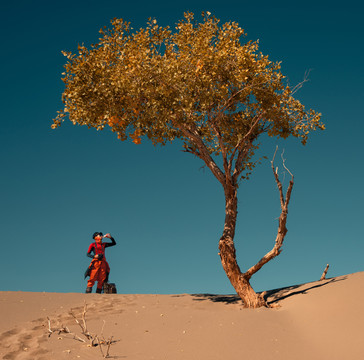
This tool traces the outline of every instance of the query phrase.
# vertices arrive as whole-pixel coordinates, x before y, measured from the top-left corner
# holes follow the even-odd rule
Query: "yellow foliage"
[[[102,37],[98,43],[88,48],[80,46],[76,54],[64,52],[67,59],[64,76],[65,89],[62,98],[64,106],[55,119],[52,128],[57,128],[67,116],[73,123],[101,129],[108,124],[121,141],[129,137],[135,144],[140,144],[142,134],[155,143],[165,144],[177,138],[188,144],[186,151],[202,156],[221,154],[225,158],[238,155],[243,146],[252,145],[262,133],[283,138],[295,136],[305,143],[310,132],[324,127],[320,120],[321,114],[308,110],[294,97],[286,83],[279,63],[271,62],[269,58],[258,51],[258,41],[243,42],[244,30],[235,22],[220,23],[215,17],[205,14],[200,22],[195,21],[193,13],[185,13],[185,17],[176,24],[174,31],[167,27],[158,26],[156,19],[150,20],[146,27],[134,32],[128,23],[121,19],[113,19],[110,29],[101,30]],[[239,161],[247,162],[253,151],[249,150]]]
[[[197,73],[203,68],[203,64],[199,59],[196,66],[196,68],[195,72]]]
[[[119,117],[114,115],[115,116],[111,116],[108,120],[108,124],[110,127],[117,126],[123,126],[125,123],[126,122]]]
[[[141,137],[140,139],[141,134],[142,134],[140,129],[137,129],[133,132],[135,133],[130,134],[130,137],[133,141],[133,143],[138,144],[142,143],[141,142]]]

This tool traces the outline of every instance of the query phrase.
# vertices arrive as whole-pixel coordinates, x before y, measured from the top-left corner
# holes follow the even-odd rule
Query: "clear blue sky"
[[[63,86],[61,75],[65,61],[62,50],[74,51],[79,43],[91,44],[98,41],[98,30],[116,16],[130,21],[135,29],[144,26],[148,17],[155,17],[161,25],[174,25],[187,10],[199,15],[202,10],[209,11],[223,21],[237,21],[246,31],[249,39],[260,41],[260,50],[275,61],[282,61],[282,69],[292,85],[301,81],[306,70],[311,69],[310,80],[296,96],[307,106],[321,112],[328,130],[313,135],[305,147],[293,140],[262,139],[261,153],[271,158],[277,143],[285,152],[288,166],[296,177],[288,219],[288,232],[282,254],[257,273],[251,282],[256,290],[265,290],[319,279],[326,263],[330,263],[329,277],[364,270],[363,204],[364,200],[363,180],[364,28],[362,19],[363,4],[349,0],[339,4],[331,1],[197,1],[165,2],[157,1],[64,1],[54,2],[33,0],[2,3],[1,13],[1,119],[0,226],[2,239],[0,268],[3,275],[0,290],[25,291],[83,292],[86,286],[83,274],[89,262],[85,255],[94,231],[111,232],[119,245],[106,250],[111,269],[110,281],[116,282],[119,293],[234,293],[222,269],[218,255],[218,241],[222,232],[224,216],[224,200],[221,186],[197,158],[181,152],[179,143],[156,148],[146,141],[139,145],[121,142],[109,131],[98,132],[66,123],[60,129],[51,130],[50,125],[61,105]],[[239,264],[244,271],[273,247],[280,212],[278,195],[268,159],[258,167],[249,181],[241,184],[239,192],[239,213],[236,243]]]

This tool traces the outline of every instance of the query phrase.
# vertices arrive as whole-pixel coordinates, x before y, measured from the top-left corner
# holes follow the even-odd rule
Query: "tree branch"
[[[189,153],[201,158],[200,154],[197,150],[192,148],[193,147],[187,146],[184,148],[185,149],[180,151],[184,152]]]
[[[209,119],[208,124],[212,129],[215,133],[219,142],[219,147],[220,145],[221,152],[223,159],[223,164],[225,172],[226,181],[229,179],[227,178],[228,176],[230,181],[231,180],[230,170],[228,166],[227,157],[227,153],[225,145],[222,138],[220,130],[216,124],[216,123]],[[222,116],[222,114],[221,114],[217,116]]]
[[[308,78],[308,77],[310,73],[311,69],[310,70],[306,70],[304,75],[304,79],[293,88],[291,92],[292,95],[296,93],[296,92],[302,88],[303,84],[309,81]]]
[[[254,274],[261,269],[264,265],[277,256],[281,253],[284,239],[287,232],[286,224],[288,212],[288,207],[294,183],[294,178],[290,171],[291,178],[286,194],[286,199],[284,196],[281,183],[278,176],[278,167],[275,171],[274,166],[274,159],[277,151],[277,147],[273,158],[271,162],[272,170],[276,181],[280,196],[281,208],[281,213],[279,219],[278,231],[276,237],[275,244],[271,251],[266,254],[260,261],[249,269],[244,275],[248,280]]]
[[[284,197],[282,189],[282,185],[279,179],[278,174],[278,166],[275,170],[274,167],[274,160],[276,155],[277,149],[278,151],[278,146],[277,146],[272,160],[271,163],[271,165],[273,172],[277,185],[279,191],[281,207],[282,208],[284,207],[284,203],[285,203]]]
[[[223,113],[231,104],[233,99],[242,92],[250,88],[258,87],[261,85],[263,85],[269,82],[270,81],[266,81],[256,84],[251,84],[244,87],[238,90],[228,98],[222,106],[220,110],[218,110],[219,113]],[[306,81],[308,81],[307,79]]]
[[[283,149],[281,156],[283,166],[287,172],[291,175],[292,178],[293,176],[293,175],[285,165],[285,160],[283,156],[284,155],[284,151]]]
[[[249,130],[245,135],[238,143],[234,149],[230,158],[228,166],[229,170],[230,173],[231,171],[232,165],[237,151],[239,150],[237,159],[236,159],[234,172],[233,175],[233,180],[236,184],[239,176],[243,170],[242,163],[242,162],[244,158],[248,153],[252,145],[252,141],[248,141],[247,147],[243,148],[242,147],[242,146],[247,140],[255,129],[259,122],[262,118],[264,114],[264,112],[262,112],[254,117],[253,120],[253,124],[252,124],[250,129]]]
[[[212,158],[207,149],[200,136],[195,128],[189,129],[183,125],[175,124],[175,125],[183,134],[187,138],[196,146],[199,152],[194,154],[203,160],[215,176],[224,187],[225,185],[225,178],[224,174]]]

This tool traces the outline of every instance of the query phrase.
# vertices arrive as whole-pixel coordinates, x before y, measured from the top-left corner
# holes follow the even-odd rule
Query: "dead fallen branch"
[[[107,349],[106,358],[109,357],[109,353],[110,347],[112,343],[112,340],[113,336],[111,336],[107,343]]]
[[[90,342],[93,347],[94,338],[89,332],[87,328],[86,320],[87,306],[86,302],[85,302],[83,311],[82,316],[82,323],[79,321],[72,311],[70,311],[70,315],[75,319],[76,323],[80,326],[82,334],[86,337],[86,339],[90,341]]]
[[[69,327],[64,327],[63,325],[59,328],[51,328],[51,322],[49,318],[50,317],[47,317],[48,321],[48,337],[50,337],[53,333],[57,333],[59,335],[63,333],[69,335],[74,339],[81,342],[85,342],[86,341],[75,334],[71,332],[68,328]]]
[[[81,333],[86,339],[86,340],[82,338],[74,333],[70,331],[68,327],[62,325],[61,327],[57,328],[51,328],[51,321],[49,317],[47,317],[48,323],[48,337],[55,333],[59,335],[63,333],[70,336],[71,338],[81,342],[85,343],[89,340],[89,347],[95,347],[99,346],[101,354],[103,358],[109,358],[110,347],[112,343],[117,342],[112,340],[113,339],[112,335],[107,341],[104,337],[100,340],[98,336],[92,334],[88,331],[86,319],[87,307],[86,301],[84,307],[82,314],[82,319],[81,322],[71,310],[69,314],[74,318],[76,323],[78,324],[81,329]],[[102,334],[106,322],[104,320],[101,332]],[[103,346],[107,346],[106,353],[104,353]]]
[[[109,352],[111,344],[117,342],[112,340],[113,339],[112,335],[109,339],[110,340],[106,340],[104,339],[100,341],[98,339],[98,342],[100,346],[100,350],[104,358],[108,358],[109,356]],[[103,351],[103,350],[101,345],[105,345],[107,346],[107,350],[105,355]]]

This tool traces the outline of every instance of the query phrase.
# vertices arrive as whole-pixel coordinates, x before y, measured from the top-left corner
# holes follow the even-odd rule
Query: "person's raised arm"
[[[104,238],[109,238],[111,241],[111,243],[105,243],[105,248],[108,247],[116,245],[116,242],[114,238],[108,233],[104,235]]]

